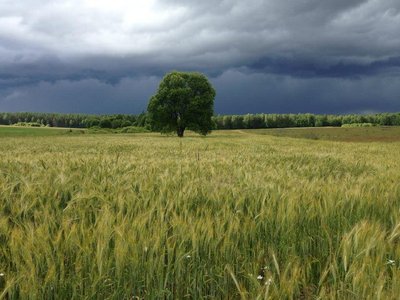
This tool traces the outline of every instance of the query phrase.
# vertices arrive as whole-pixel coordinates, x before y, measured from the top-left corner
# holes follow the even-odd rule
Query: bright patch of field
[[[163,299],[239,299],[396,299],[400,292],[400,143],[356,143],[284,138],[243,132],[222,131],[205,138],[193,136],[181,139],[153,134],[113,135],[64,135],[47,137],[1,138],[0,148],[0,274],[0,297],[54,299]]]
[[[387,127],[381,127],[369,127],[351,128],[331,127],[309,128],[294,128],[272,129],[265,129],[245,130],[245,132],[249,133],[271,135],[281,137],[303,138],[307,139],[340,141],[357,142],[400,142],[400,127],[395,126]]]
[[[0,138],[5,137],[19,137],[24,136],[22,137],[37,136],[53,136],[58,135],[75,134],[79,134],[84,133],[85,129],[73,129],[63,128],[41,127],[24,127],[8,126],[4,126],[0,125]]]

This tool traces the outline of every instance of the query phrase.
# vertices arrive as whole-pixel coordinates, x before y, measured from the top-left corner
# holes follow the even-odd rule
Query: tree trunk
[[[178,127],[177,129],[177,133],[178,137],[183,137],[184,136],[184,132],[185,128],[183,127]]]

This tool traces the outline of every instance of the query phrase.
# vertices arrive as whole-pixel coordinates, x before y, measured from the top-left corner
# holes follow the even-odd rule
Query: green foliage
[[[112,120],[108,118],[103,118],[105,119],[101,119],[99,125],[102,128],[112,128]]]
[[[138,114],[137,120],[135,124],[137,124],[135,125],[139,127],[143,127],[147,128],[150,127],[149,120],[147,114],[143,112],[139,116]]]
[[[328,126],[339,127],[343,124],[349,124],[370,123],[375,125],[396,126],[400,126],[400,113],[383,113],[381,114],[359,115],[325,115],[303,114],[260,114],[230,115],[232,116],[222,115],[214,116],[213,121],[215,125],[215,129],[248,129],[271,128],[307,127],[319,127]]]
[[[186,129],[205,135],[211,132],[212,126],[213,107],[214,103],[215,91],[208,80],[203,74],[192,72],[179,72],[175,71],[168,74],[162,79],[157,92],[150,100],[148,107],[148,111],[151,125],[154,130],[158,130],[162,132],[177,132],[178,136],[182,137]]]
[[[59,127],[78,128],[88,128],[96,126],[103,126],[107,128],[120,128],[135,125],[137,126],[137,116],[133,115],[125,115],[121,114],[115,115],[98,115],[76,114],[39,113],[24,112],[17,113],[0,113],[0,125],[30,124],[39,124],[39,126]]]
[[[121,128],[104,128],[97,126],[96,126],[88,129],[88,133],[97,134],[103,133],[106,134],[110,134],[117,133],[115,134],[124,133],[144,133],[149,132],[149,130],[143,127],[131,126],[129,126]]]
[[[5,299],[351,299],[397,299],[400,294],[400,203],[400,143],[358,143],[301,140],[257,134],[265,130],[216,131],[208,140],[189,134],[188,139],[167,138],[152,134],[136,135],[132,138],[114,135],[68,135],[52,137],[40,137],[2,138],[0,145],[0,296]],[[371,130],[384,128],[324,128],[324,130],[362,131],[366,134]],[[20,130],[49,131],[58,129],[34,128],[13,128]],[[289,129],[298,132],[304,129]]]
[[[370,123],[375,125],[390,126],[400,126],[400,113],[381,113],[377,114],[360,115],[356,114],[350,115],[324,115],[302,114],[258,114],[236,115],[220,115],[212,117],[211,125],[212,129],[247,129],[270,128],[307,127],[319,127],[328,126],[339,127],[343,124],[355,124]],[[32,113],[0,113],[0,125],[29,124],[27,123],[38,124],[40,126],[82,128],[99,127],[116,129],[131,126],[143,127],[147,129],[151,129],[150,119],[146,113],[142,113],[138,115],[126,115],[122,114],[114,115],[95,115],[71,114]],[[193,130],[197,126],[193,126]],[[164,127],[164,131],[167,131]]]
[[[134,126],[130,126],[126,127],[119,129],[119,133],[141,133],[150,132],[146,128]]]
[[[100,120],[99,118],[94,116],[89,116],[91,117],[85,118],[83,122],[84,122],[85,127],[89,128],[94,127],[99,127],[100,125]]]

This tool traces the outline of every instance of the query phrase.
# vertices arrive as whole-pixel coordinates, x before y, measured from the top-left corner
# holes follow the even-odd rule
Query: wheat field
[[[219,131],[205,138],[191,135],[182,139],[154,134],[45,136],[1,137],[0,145],[0,298],[12,299],[397,299],[400,294],[400,143],[369,142],[361,143],[299,139],[256,134],[244,131]]]

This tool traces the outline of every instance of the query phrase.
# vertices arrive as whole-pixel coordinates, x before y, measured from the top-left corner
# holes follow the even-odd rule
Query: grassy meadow
[[[400,142],[400,127],[378,126],[376,127],[355,127],[351,128],[335,127],[302,128],[291,128],[269,129],[264,129],[246,130],[247,133],[271,135],[281,137],[287,137],[308,139],[355,142]]]
[[[54,136],[5,133],[0,129],[0,299],[25,299],[397,299],[400,294],[400,145],[397,138],[400,129],[394,127],[389,135],[391,139],[372,138],[370,132],[373,128],[351,128],[368,139],[354,141],[343,137],[348,131],[331,134],[316,130],[311,137],[290,138],[279,131],[217,131],[206,138],[189,134],[183,139],[151,133],[129,134],[59,134]],[[24,130],[54,130],[37,128]]]
[[[49,127],[30,127],[12,126],[8,126],[0,125],[0,138],[5,137],[30,137],[47,136],[66,135],[77,134],[81,134],[86,132],[86,130],[82,129],[57,128]]]

